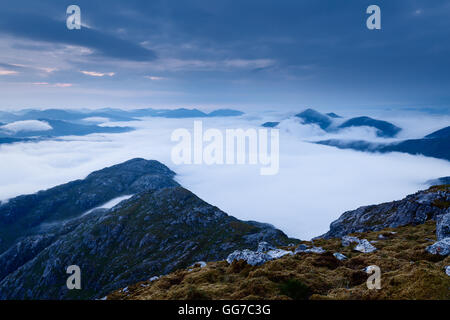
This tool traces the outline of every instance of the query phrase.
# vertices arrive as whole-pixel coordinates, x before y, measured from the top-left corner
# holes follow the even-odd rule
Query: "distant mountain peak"
[[[330,117],[315,110],[310,108],[308,108],[295,116],[301,119],[302,119],[304,124],[315,124],[317,125],[324,130],[328,128],[332,123]]]
[[[326,113],[326,115],[332,118],[342,118],[341,116],[336,114],[337,113],[332,112],[330,113]]]
[[[227,117],[236,116],[240,116],[244,114],[244,112],[238,110],[228,109],[220,109],[212,111],[207,115],[210,117]]]
[[[450,136],[450,126],[443,128],[432,133],[424,137],[427,138],[449,138]]]
[[[393,137],[397,135],[402,129],[389,122],[382,120],[374,119],[367,116],[361,116],[359,117],[351,118],[340,125],[339,128],[355,127],[366,126],[373,127],[377,129],[377,135],[381,137]]]

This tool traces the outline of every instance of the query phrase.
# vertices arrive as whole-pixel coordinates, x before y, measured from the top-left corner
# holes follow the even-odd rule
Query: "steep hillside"
[[[234,250],[256,247],[260,241],[267,241],[279,245],[285,245],[296,240],[290,239],[280,231],[269,225],[255,222],[244,222],[230,216],[199,198],[173,181],[174,173],[159,162],[135,159],[122,164],[101,170],[91,174],[84,180],[74,182],[33,195],[16,198],[4,206],[17,210],[4,221],[5,230],[16,223],[21,226],[36,226],[32,235],[20,238],[7,250],[0,255],[0,299],[94,299],[125,285],[184,268],[200,260],[211,261],[223,259]],[[82,273],[82,290],[68,290],[66,286],[66,268],[71,265],[78,265]],[[135,195],[110,209],[98,209],[76,216],[72,216],[125,192]],[[67,217],[69,211],[72,218],[59,222],[61,216]]]

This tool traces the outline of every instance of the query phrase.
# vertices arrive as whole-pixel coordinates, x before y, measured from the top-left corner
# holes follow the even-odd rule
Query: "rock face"
[[[245,261],[250,265],[256,266],[257,265],[261,265],[268,261],[272,260],[272,259],[268,254],[261,252],[253,251],[246,249],[242,250],[237,250],[230,254],[227,258],[227,262],[231,264],[234,261],[244,260]]]
[[[442,215],[437,218],[436,231],[437,240],[442,240],[445,238],[450,237],[450,209],[448,209],[446,213]]]
[[[377,250],[368,240],[364,239],[358,243],[354,249],[355,250],[364,253],[369,253],[373,252]]]
[[[0,255],[0,299],[86,299],[99,298],[120,287],[189,266],[199,261],[211,261],[224,259],[231,252],[245,248],[256,248],[259,242],[265,241],[278,245],[285,245],[293,241],[280,231],[269,225],[255,222],[243,222],[210,205],[176,183],[173,179],[174,173],[158,162],[137,159],[90,174],[85,180],[77,181],[33,195],[20,197],[1,207],[1,214],[12,213],[2,220],[7,227],[39,211],[40,219],[30,219],[32,226],[42,221],[54,221],[54,217],[65,214],[64,209],[74,205],[77,210],[70,211],[71,216],[102,203],[109,198],[125,193],[135,193],[133,197],[108,210],[95,210],[89,214],[73,217],[63,222],[50,224],[44,231],[20,238]],[[68,290],[66,286],[68,265],[80,266],[82,290]],[[28,211],[19,199],[24,199],[28,205]],[[22,208],[13,212],[12,208]]]
[[[227,257],[226,261],[230,264],[234,261],[244,260],[249,264],[254,266],[263,264],[269,261],[273,260],[278,259],[286,255],[291,255],[295,254],[291,251],[276,248],[265,241],[258,243],[258,248],[255,252],[247,249],[241,250],[237,250],[232,253]]]
[[[416,225],[421,224],[431,219],[435,220],[440,216],[447,212],[450,201],[450,193],[448,188],[444,186],[438,186],[408,196],[402,200],[385,203],[379,205],[365,206],[352,211],[345,212],[335,221],[331,223],[329,232],[319,237],[324,238],[339,238],[355,232],[378,231],[388,227],[393,228],[408,225]]]
[[[437,242],[432,245],[427,247],[426,250],[427,251],[432,254],[438,254],[442,256],[446,256],[450,254],[450,237],[446,238],[445,238]]]

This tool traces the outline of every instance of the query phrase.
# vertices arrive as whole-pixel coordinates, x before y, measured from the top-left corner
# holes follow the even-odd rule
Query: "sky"
[[[448,114],[450,102],[450,2],[421,0],[371,1],[357,0],[335,1],[314,0],[306,1],[253,1],[203,0],[181,1],[59,0],[18,0],[0,2],[0,110],[28,108],[78,108],[195,107],[205,110],[227,107],[243,110],[301,110],[308,106],[324,111],[361,110],[414,110]],[[82,30],[68,30],[66,26],[66,8],[73,3],[81,8]],[[381,8],[381,30],[369,30],[366,26],[366,8],[374,3]]]

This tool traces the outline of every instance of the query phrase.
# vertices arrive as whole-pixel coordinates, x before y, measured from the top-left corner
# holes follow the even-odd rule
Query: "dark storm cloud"
[[[96,55],[104,56],[121,59],[125,59],[139,61],[148,61],[153,60],[157,57],[154,52],[128,40],[122,39],[107,33],[86,27],[82,27],[82,29],[75,32],[67,29],[64,20],[57,20],[44,16],[34,14],[20,13],[16,12],[13,14],[3,11],[0,15],[0,32],[12,35],[17,37],[30,39],[36,41],[43,41],[58,44],[63,44],[87,47],[93,50]]]
[[[83,57],[67,55],[63,61],[77,70],[116,72],[117,76],[107,81],[122,81],[126,77],[129,85],[135,87],[148,85],[141,79],[147,75],[171,79],[157,84],[161,87],[175,84],[170,81],[176,79],[178,87],[165,87],[164,89],[189,91],[189,96],[180,97],[179,103],[232,103],[309,104],[341,106],[350,105],[417,106],[438,105],[447,107],[450,102],[450,15],[450,2],[442,0],[429,1],[423,0],[370,1],[362,0],[331,1],[321,0],[286,1],[280,0],[216,0],[174,0],[170,1],[118,0],[39,1],[19,0],[0,5],[0,33],[24,41],[11,44],[10,48],[21,49],[25,52],[38,51],[53,52],[65,45],[79,45],[93,50],[93,54]],[[81,7],[83,28],[79,31],[68,31],[65,25],[66,7],[74,3]],[[382,29],[373,31],[366,29],[366,8],[372,4],[380,5]],[[117,58],[128,63],[116,63]],[[90,79],[76,78],[80,82]]]

